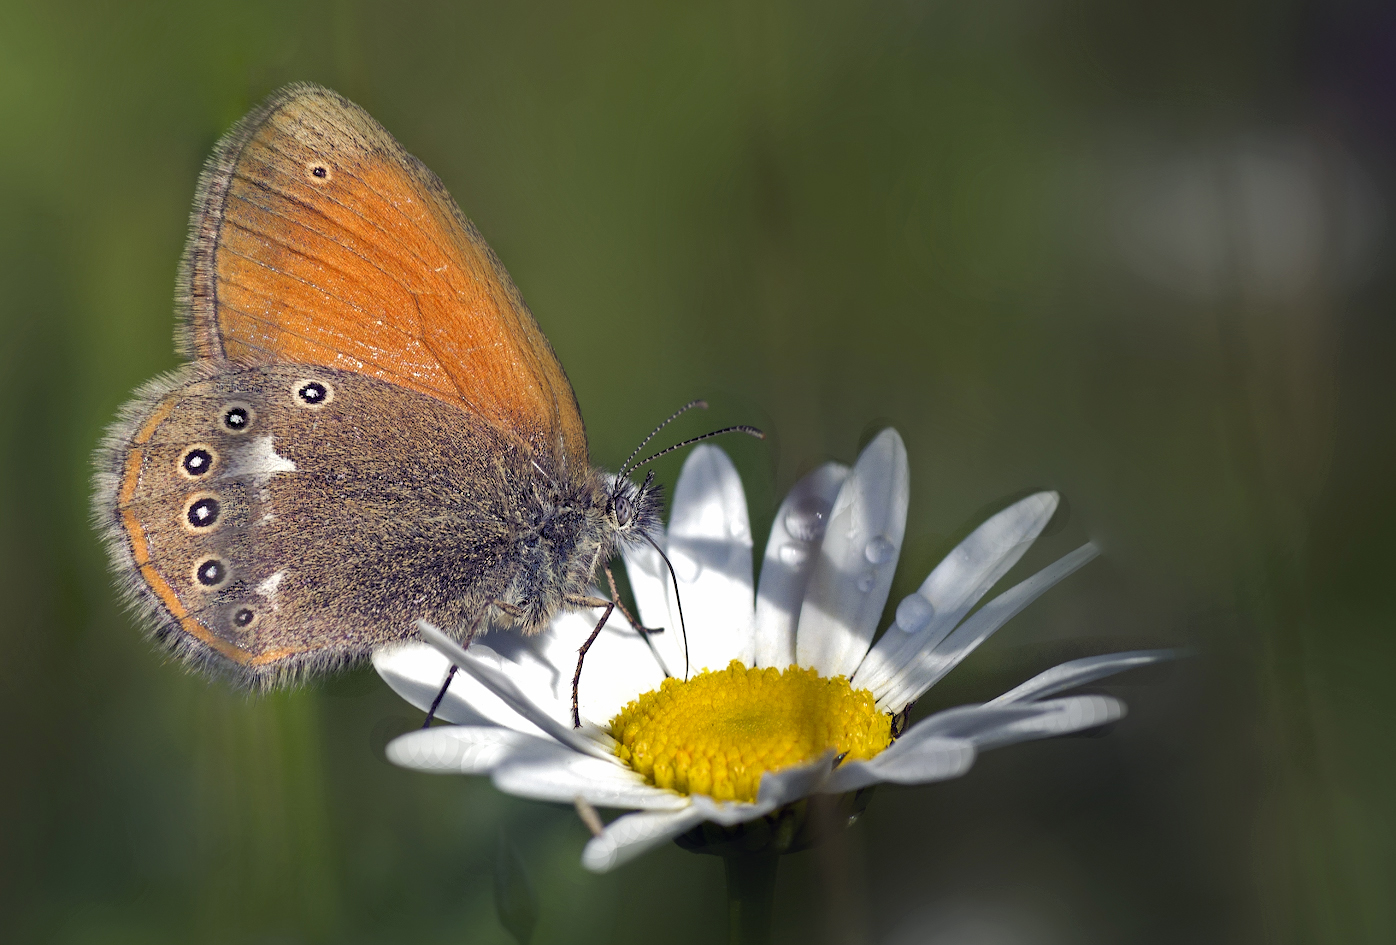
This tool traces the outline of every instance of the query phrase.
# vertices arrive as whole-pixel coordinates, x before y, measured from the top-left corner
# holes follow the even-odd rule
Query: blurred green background
[[[725,932],[721,862],[669,847],[600,878],[577,864],[586,833],[571,811],[500,796],[486,781],[430,777],[387,766],[381,747],[415,718],[367,669],[297,692],[250,700],[163,664],[117,606],[87,513],[89,454],[130,389],[173,364],[171,295],[197,172],[220,133],[270,91],[293,79],[325,82],[363,105],[441,176],[511,271],[574,380],[598,462],[613,467],[660,415],[700,394],[715,408],[685,428],[753,421],[772,433],[768,442],[727,442],[747,483],[759,544],[782,491],[819,461],[851,459],[872,431],[895,424],[911,454],[913,501],[894,602],[982,517],[1030,488],[1059,488],[1070,506],[1016,573],[1023,574],[1092,537],[1106,555],[1023,613],[922,701],[918,712],[990,696],[1062,658],[1136,646],[1191,643],[1198,659],[1110,686],[1133,711],[1105,737],[1061,739],[985,755],[965,779],[925,788],[880,788],[862,822],[835,845],[785,858],[776,893],[777,941],[869,943],[1382,942],[1396,941],[1396,698],[1392,698],[1396,395],[1390,228],[1396,119],[1396,17],[1385,3],[1002,1],[975,3],[489,4],[326,2],[109,4],[0,2],[0,720],[0,922],[7,942],[511,942],[495,914],[493,878],[501,834],[538,891],[538,942],[719,942]]]

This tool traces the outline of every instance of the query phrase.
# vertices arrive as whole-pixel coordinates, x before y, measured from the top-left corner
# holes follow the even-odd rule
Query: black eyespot
[[[218,558],[209,558],[200,562],[195,569],[195,576],[198,583],[206,587],[216,587],[226,580],[228,573],[227,566]]]
[[[252,624],[255,620],[257,615],[253,609],[246,607],[241,607],[234,611],[232,618],[232,623],[239,628],[246,628]]]
[[[334,395],[333,389],[327,384],[321,381],[308,379],[299,381],[295,384],[293,389],[297,402],[304,407],[315,408],[322,406],[332,400]]]
[[[333,176],[330,167],[323,163],[317,162],[311,162],[306,165],[306,171],[309,177],[316,183],[329,181]]]
[[[322,166],[315,166],[312,170],[313,177],[314,176],[322,179],[328,177],[328,172],[326,168]]]
[[[207,528],[212,526],[217,522],[220,511],[220,504],[217,498],[212,496],[205,496],[196,499],[187,506],[186,513],[186,519],[189,525],[194,528]]]
[[[188,478],[197,478],[205,476],[212,470],[214,463],[214,455],[211,450],[201,446],[196,446],[188,449],[180,459],[180,468]]]
[[[250,428],[253,418],[251,409],[243,405],[231,405],[224,408],[222,416],[222,424],[227,431],[234,433],[241,433]]]

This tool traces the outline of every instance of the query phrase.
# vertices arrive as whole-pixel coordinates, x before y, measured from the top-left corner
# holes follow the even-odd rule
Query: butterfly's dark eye
[[[228,568],[224,562],[216,558],[207,558],[197,564],[195,570],[195,577],[198,583],[205,587],[216,587],[225,582],[228,575]]]
[[[239,607],[233,613],[232,618],[232,622],[234,626],[240,629],[245,629],[252,625],[257,618],[257,614],[252,608],[246,607]]]
[[[189,526],[195,529],[203,529],[211,527],[218,521],[221,508],[219,501],[216,497],[208,495],[196,498],[187,505],[185,513],[186,520]]]
[[[317,380],[303,380],[296,383],[294,387],[294,395],[298,403],[305,407],[314,408],[322,406],[333,399],[333,390],[328,384]]]
[[[629,524],[633,516],[634,512],[633,504],[629,498],[630,497],[622,496],[616,499],[615,504],[615,514],[618,525],[623,527]]]
[[[231,405],[224,408],[222,415],[222,424],[227,431],[233,433],[241,433],[250,428],[253,420],[253,414],[250,408],[244,405]]]
[[[213,468],[215,461],[215,454],[210,448],[200,445],[188,448],[181,457],[179,463],[179,469],[186,478],[200,478],[208,474]]]

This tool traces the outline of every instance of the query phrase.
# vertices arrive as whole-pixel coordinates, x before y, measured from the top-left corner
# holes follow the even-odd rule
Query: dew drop
[[[874,585],[875,579],[873,573],[869,572],[861,576],[857,584],[858,590],[863,593],[868,593]]]
[[[901,601],[898,606],[896,612],[895,622],[899,629],[908,634],[916,633],[926,626],[935,612],[934,605],[919,593],[914,593]]]
[[[890,540],[883,536],[877,536],[869,541],[864,550],[865,557],[872,565],[880,565],[890,560],[896,551],[896,547]]]
[[[826,528],[831,507],[829,503],[816,496],[803,496],[792,503],[785,516],[784,522],[787,532],[794,538],[807,542],[814,542],[822,537]]]
[[[809,560],[811,552],[807,544],[799,542],[786,542],[780,546],[777,552],[777,556],[782,563],[792,567],[799,567]]]

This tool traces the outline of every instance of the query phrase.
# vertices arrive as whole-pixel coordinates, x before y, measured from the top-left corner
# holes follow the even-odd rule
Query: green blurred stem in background
[[[759,852],[724,856],[727,895],[730,945],[760,945],[771,941],[772,907],[779,854]]]

